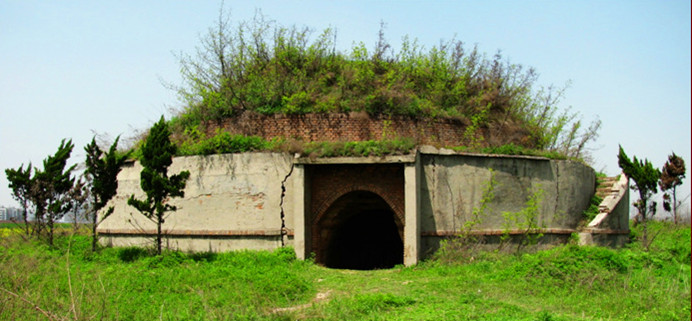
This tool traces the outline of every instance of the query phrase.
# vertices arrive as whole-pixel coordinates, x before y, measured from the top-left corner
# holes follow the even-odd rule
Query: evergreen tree
[[[36,171],[35,178],[34,195],[35,199],[34,201],[37,208],[37,217],[41,229],[44,222],[47,229],[48,244],[53,245],[54,226],[55,222],[64,216],[72,207],[72,203],[69,198],[69,192],[73,187],[75,179],[70,175],[76,166],[76,164],[66,169],[65,168],[74,146],[71,140],[65,140],[63,139],[55,154],[47,157],[43,162],[43,171]]]
[[[176,146],[170,142],[170,132],[163,116],[152,128],[142,147],[142,153],[141,162],[143,169],[140,175],[142,189],[146,195],[145,200],[138,200],[132,194],[127,203],[134,207],[146,217],[157,225],[156,249],[158,254],[161,254],[162,234],[162,225],[165,221],[165,213],[177,210],[176,206],[170,205],[169,200],[173,197],[183,197],[187,179],[190,174],[187,170],[168,177],[168,168],[172,163],[172,158],[176,152]]]
[[[90,182],[89,191],[91,201],[89,217],[91,219],[92,231],[92,251],[95,251],[98,238],[96,231],[99,222],[99,213],[116,194],[118,186],[117,176],[130,153],[121,154],[117,152],[117,147],[119,140],[118,136],[107,152],[103,152],[97,145],[94,137],[91,142],[84,148],[86,153],[86,163],[85,175]],[[111,206],[101,214],[101,221],[113,213],[115,207]]]
[[[678,221],[677,206],[676,187],[682,184],[682,179],[684,179],[686,170],[684,160],[672,152],[662,169],[659,184],[661,191],[665,192],[663,205],[665,210],[670,212],[672,210],[674,221],[677,225]],[[671,209],[671,202],[673,207]],[[672,203],[671,201],[672,196]]]
[[[29,235],[31,231],[28,220],[28,204],[31,200],[32,179],[31,175],[32,169],[31,163],[25,169],[23,164],[17,169],[6,169],[5,172],[9,183],[9,187],[12,191],[13,198],[19,203],[22,208],[22,216],[24,223],[24,229],[26,234]]]
[[[634,203],[638,211],[639,217],[643,226],[643,243],[648,250],[647,233],[646,225],[648,212],[652,216],[655,214],[656,202],[648,203],[650,199],[657,191],[657,183],[661,175],[660,171],[654,167],[648,159],[638,160],[636,156],[631,161],[621,146],[619,148],[618,163],[624,174],[634,182],[632,189],[639,192],[640,199]]]

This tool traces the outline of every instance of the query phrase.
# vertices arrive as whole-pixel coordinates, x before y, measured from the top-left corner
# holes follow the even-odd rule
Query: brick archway
[[[399,236],[403,241],[403,231],[405,223],[404,198],[404,169],[402,164],[360,164],[318,165],[310,168],[311,204],[310,209],[311,249],[316,255],[317,263],[324,263],[327,247],[333,236],[334,226],[343,223],[343,218],[328,217],[344,209],[342,208],[335,210],[334,206],[354,206],[359,210],[363,210],[364,205],[353,199],[339,203],[343,198],[356,193],[369,193],[377,197],[370,197],[368,202],[374,202],[372,206],[379,210],[392,212]],[[376,198],[382,202],[375,201]]]
[[[403,262],[403,223],[384,199],[377,194],[370,191],[356,190],[345,194],[335,200],[312,224],[316,257],[316,262],[325,266],[337,268],[360,269],[390,268]]]
[[[352,185],[345,188],[337,190],[325,197],[325,198],[313,213],[315,213],[312,223],[318,223],[324,216],[331,205],[340,198],[352,192],[364,191],[365,192],[370,192],[379,196],[386,202],[395,214],[397,218],[396,223],[401,227],[403,227],[405,220],[404,212],[402,206],[395,203],[397,200],[385,190],[378,186],[364,186]]]

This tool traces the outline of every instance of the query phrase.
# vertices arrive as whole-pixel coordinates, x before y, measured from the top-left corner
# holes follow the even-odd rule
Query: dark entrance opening
[[[330,254],[326,263],[327,267],[350,269],[365,270],[390,268],[403,263],[403,243],[399,235],[397,227],[394,221],[392,212],[376,211],[358,213],[346,221],[335,230],[335,234],[328,248]]]
[[[320,263],[332,268],[364,270],[390,268],[403,263],[403,244],[401,236],[401,227],[396,224],[395,214],[384,200],[376,194],[370,192],[358,191],[345,195],[334,203],[322,225],[325,238],[321,240],[324,255]]]

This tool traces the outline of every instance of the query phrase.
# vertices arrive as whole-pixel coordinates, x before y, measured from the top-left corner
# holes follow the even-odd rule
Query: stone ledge
[[[163,231],[161,235],[168,236],[180,236],[203,237],[234,236],[281,236],[281,229],[266,229],[264,230],[177,230]],[[149,229],[145,230],[117,229],[105,229],[97,231],[101,235],[117,235],[140,236],[151,236],[157,234],[156,230]],[[295,232],[292,230],[288,230],[286,235],[292,236]]]
[[[295,164],[303,164],[301,165],[313,164],[317,165],[322,164],[373,164],[396,163],[414,163],[416,158],[414,153],[407,155],[383,156],[355,157],[333,157],[315,158],[303,157],[295,159]]]
[[[513,235],[518,235],[525,234],[527,230],[519,229],[512,229],[508,230],[500,229],[487,229],[483,230],[477,230],[469,231],[468,234],[476,236],[483,236],[502,235],[506,234]],[[464,234],[463,232],[457,231],[425,231],[421,233],[421,236],[430,236],[441,237],[460,236]],[[537,229],[533,234],[537,233],[550,234],[571,234],[577,231],[573,229],[545,228],[547,229]]]

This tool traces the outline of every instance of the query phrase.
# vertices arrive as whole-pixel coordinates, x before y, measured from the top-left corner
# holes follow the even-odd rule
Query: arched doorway
[[[343,195],[336,200],[315,223],[313,233],[318,236],[316,247],[317,262],[331,268],[356,269],[363,270],[389,268],[403,263],[403,225],[385,200],[377,194],[367,191],[354,191]]]

